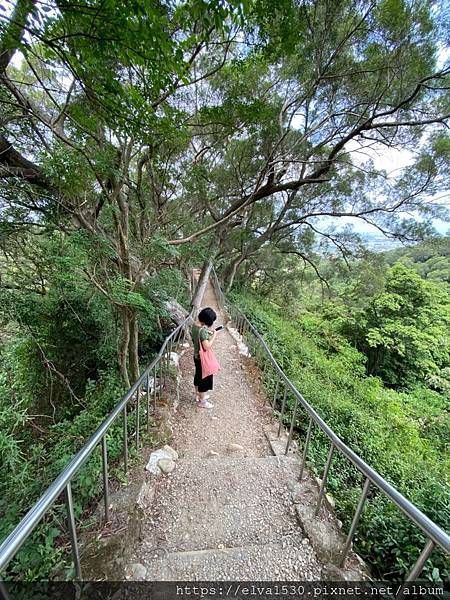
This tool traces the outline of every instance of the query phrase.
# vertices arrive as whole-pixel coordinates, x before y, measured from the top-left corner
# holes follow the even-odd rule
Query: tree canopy
[[[205,2],[198,0],[181,2],[138,0],[124,4],[86,0],[79,2],[18,0],[8,4],[1,17],[0,44],[1,119],[0,162],[3,246],[56,230],[68,235],[81,231],[90,250],[88,263],[79,266],[80,276],[110,301],[123,326],[117,354],[124,381],[138,374],[138,312],[143,305],[139,297],[144,279],[162,264],[187,264],[190,257],[216,257],[228,288],[241,270],[266,256],[292,259],[316,267],[313,251],[319,242],[347,257],[360,244],[354,232],[338,227],[339,218],[355,217],[372,224],[389,236],[410,241],[428,232],[431,219],[444,213],[435,198],[444,190],[448,163],[449,69],[440,58],[447,30],[444,16],[432,2],[398,0],[370,3],[353,0],[275,3],[262,0]],[[408,150],[413,157],[410,166],[392,175],[375,167],[374,154],[384,148]]]

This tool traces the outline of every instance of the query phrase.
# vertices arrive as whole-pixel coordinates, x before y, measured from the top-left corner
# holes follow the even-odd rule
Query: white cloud
[[[375,169],[385,171],[387,175],[393,177],[399,174],[402,169],[414,163],[414,154],[410,151],[405,149],[389,148],[382,144],[364,144],[356,139],[352,139],[345,145],[345,150],[351,154],[353,161],[356,165],[361,166],[369,160],[373,161]]]

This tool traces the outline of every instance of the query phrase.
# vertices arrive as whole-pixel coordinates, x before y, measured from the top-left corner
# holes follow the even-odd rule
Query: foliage
[[[88,382],[84,400],[89,409],[80,412],[74,417],[70,416],[54,421],[33,418],[32,414],[35,407],[31,405],[26,411],[25,402],[21,399],[16,416],[8,413],[7,409],[11,403],[11,387],[3,380],[0,390],[0,412],[3,420],[2,449],[9,460],[4,465],[0,478],[0,510],[2,514],[0,533],[2,538],[10,532],[24,514],[65,466],[116,403],[123,389],[117,377],[103,372],[96,383]],[[64,549],[57,541],[65,530],[64,506],[58,504],[28,541],[9,570],[9,576],[19,575],[26,580],[47,577],[50,569],[54,568],[65,558]],[[78,516],[99,492],[100,482],[98,477],[99,456],[98,452],[96,458],[88,462],[75,481],[74,488],[75,509]],[[116,460],[121,452],[117,443],[122,431],[120,423],[112,432],[109,442],[110,460]],[[2,369],[9,369],[20,359],[12,349],[2,355]],[[20,387],[16,384],[15,393],[20,394]]]
[[[347,304],[349,319],[343,321],[341,331],[368,357],[367,370],[368,374],[379,375],[387,384],[398,387],[411,385],[418,381],[429,383],[444,375],[445,371],[450,365],[450,341],[448,334],[450,323],[450,298],[445,285],[432,281],[424,281],[415,271],[400,263],[396,263],[386,271],[383,289],[365,297],[365,307],[354,308],[355,298],[360,295],[359,279],[355,278],[339,293]],[[443,390],[443,385],[436,388]]]
[[[124,390],[116,369],[116,349],[119,330],[109,301],[84,273],[105,252],[87,236],[79,233],[62,235],[51,232],[36,238],[27,238],[25,246],[11,246],[3,261],[3,286],[0,291],[1,347],[0,364],[0,450],[4,458],[0,475],[0,538],[6,536],[62,470],[119,400]],[[164,313],[164,301],[171,296],[185,302],[186,285],[179,271],[161,268],[136,292],[129,293],[127,282],[110,280],[111,287],[124,303],[137,305],[142,314],[140,325],[141,358],[145,364],[154,356],[167,332],[158,321]],[[67,557],[65,507],[57,503],[8,569],[8,576],[29,579],[45,578],[57,568],[65,568]],[[72,483],[77,518],[90,507],[101,491],[99,448]],[[121,420],[109,431],[108,452],[112,466],[123,452]]]
[[[392,264],[397,261],[400,261],[416,270],[423,279],[440,281],[444,281],[450,284],[450,237],[446,236],[442,237],[435,237],[410,247],[395,250],[385,253],[385,257],[388,264]]]
[[[449,400],[421,384],[408,392],[396,392],[385,387],[379,378],[365,375],[366,358],[347,341],[334,322],[329,320],[326,312],[312,312],[293,304],[287,310],[255,296],[241,293],[236,297],[265,339],[278,362],[294,384],[343,441],[440,526],[448,530],[450,523],[450,421],[448,417]],[[409,571],[425,542],[423,535],[396,509],[372,488],[368,505],[359,527],[355,545],[356,549],[368,562],[377,577],[401,580]],[[338,455],[334,459],[327,487],[336,499],[337,513],[348,530],[363,481],[350,463]],[[320,476],[327,456],[329,445],[324,435],[314,429],[308,458],[310,467]],[[450,561],[436,551],[426,567],[425,576],[449,579]],[[296,432],[303,440],[308,426],[306,414],[299,414],[296,421]],[[294,400],[288,397],[288,404],[292,408]]]

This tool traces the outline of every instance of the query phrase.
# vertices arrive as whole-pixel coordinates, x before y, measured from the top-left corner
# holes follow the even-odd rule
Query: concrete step
[[[145,579],[155,581],[222,581],[233,580],[241,581],[246,580],[259,581],[291,581],[318,580],[321,576],[321,567],[308,540],[300,535],[291,535],[280,538],[277,542],[273,542],[262,545],[250,545],[178,552],[169,552],[162,557],[157,554],[144,556],[140,563],[146,568]]]
[[[275,542],[285,536],[299,534],[299,527],[291,494],[297,480],[298,462],[292,458],[264,457],[265,458],[187,459],[179,460],[175,470],[164,483],[164,496],[156,493],[154,502],[146,517],[142,537],[146,540],[142,549],[145,553],[197,551],[223,547],[238,547],[256,544],[261,545]]]

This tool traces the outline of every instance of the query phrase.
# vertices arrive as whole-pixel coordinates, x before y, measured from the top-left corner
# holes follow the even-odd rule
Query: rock
[[[168,445],[164,445],[166,446],[163,446],[162,450],[168,454],[173,460],[177,460],[179,457],[178,453],[172,448]]]
[[[159,459],[157,464],[158,466],[164,474],[168,474],[172,472],[175,468],[175,462],[171,459],[165,458]]]
[[[145,566],[139,563],[135,563],[126,567],[125,573],[126,575],[126,579],[133,580],[141,581],[146,580],[147,576],[147,570]]]
[[[144,481],[141,486],[138,494],[136,502],[137,506],[144,510],[148,508],[151,504],[153,500],[155,490],[153,486],[148,483],[149,482]]]
[[[178,325],[184,321],[188,315],[187,311],[182,307],[180,303],[178,303],[175,299],[171,298],[165,302],[165,309],[170,315],[173,321]]]
[[[173,462],[174,458],[178,458],[178,453],[169,446],[164,446],[163,448],[155,451],[151,453],[148,464],[145,466],[146,470],[155,475],[161,475],[161,469],[158,463],[162,459],[166,459]]]
[[[175,352],[171,352],[170,355],[169,359],[172,364],[178,369],[179,368],[179,364],[180,358],[179,354]]]
[[[329,493],[325,494],[326,500],[331,508],[331,509],[335,509],[335,501],[333,497],[329,494],[327,494]]]
[[[235,443],[230,443],[228,446],[228,450],[233,452],[238,451],[243,451],[244,449],[245,448],[240,445]]]
[[[349,580],[349,573],[346,573],[344,569],[339,568],[335,565],[329,564],[322,568],[321,576],[326,580],[339,581],[345,581]]]
[[[155,385],[156,385],[157,389],[159,387],[160,383],[158,378],[155,379],[153,376],[149,376],[148,380],[148,384],[149,392],[151,395],[153,393]],[[147,379],[144,379],[144,380],[141,386],[141,395],[146,395],[147,393]]]
[[[210,450],[209,452],[208,450],[207,457],[215,457],[219,456],[219,453],[213,450]]]

